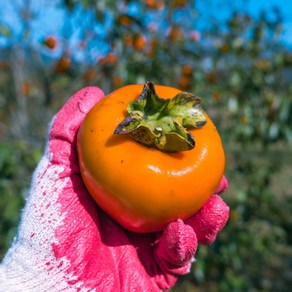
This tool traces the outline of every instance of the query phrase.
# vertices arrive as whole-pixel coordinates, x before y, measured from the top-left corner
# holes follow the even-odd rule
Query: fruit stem
[[[159,97],[155,90],[154,83],[147,81],[144,85],[142,93],[134,100],[129,103],[127,107],[128,114],[122,122],[115,129],[114,134],[128,134],[131,138],[144,145],[156,148],[164,152],[176,152],[190,150],[195,147],[195,141],[193,136],[186,130],[190,128],[202,128],[206,123],[206,119],[201,104],[201,99],[192,93],[185,92],[181,92],[171,98],[164,99]]]

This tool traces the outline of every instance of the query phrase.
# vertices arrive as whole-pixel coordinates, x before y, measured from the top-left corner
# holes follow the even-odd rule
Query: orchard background
[[[151,0],[145,1],[41,0],[9,1],[5,15],[11,14],[14,26],[6,16],[0,19],[0,260],[6,252],[15,234],[33,171],[43,152],[49,120],[73,93],[85,86],[91,85],[100,86],[106,94],[123,85],[151,80],[158,84],[170,85],[194,93],[203,98],[203,104],[215,122],[222,137],[227,156],[226,174],[231,188],[222,196],[231,207],[230,220],[214,244],[209,247],[200,246],[190,274],[181,278],[172,291],[289,291],[292,287],[292,195],[291,190],[292,160],[292,82],[292,49],[283,39],[283,14],[277,7],[261,10],[255,15],[250,9],[256,1]]]

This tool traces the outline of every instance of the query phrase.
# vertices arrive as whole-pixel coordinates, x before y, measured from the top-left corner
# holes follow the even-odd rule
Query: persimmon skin
[[[118,89],[107,96],[97,103],[86,116],[78,132],[77,145],[80,169],[83,180],[89,192],[98,205],[108,214],[128,230],[141,233],[160,231],[169,223],[179,219],[185,219],[197,212],[215,191],[224,173],[225,163],[225,155],[219,134],[210,117],[205,113],[207,121],[206,125],[199,129],[189,129],[195,139],[196,144],[193,150],[174,153],[165,153],[155,149],[146,147],[133,140],[127,135],[114,135],[115,127],[125,118],[127,104],[138,96],[142,91],[144,85],[129,85]],[[181,91],[171,87],[156,85],[155,88],[158,95],[163,98],[171,98]]]

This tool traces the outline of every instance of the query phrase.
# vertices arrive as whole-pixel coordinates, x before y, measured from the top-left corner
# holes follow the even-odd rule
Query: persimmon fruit
[[[55,67],[55,72],[58,73],[65,73],[69,71],[71,67],[72,63],[71,65],[71,60],[68,56],[64,55],[56,62]]]
[[[160,103],[164,109],[171,104],[169,100],[176,96],[184,93],[175,88],[159,85],[154,85],[148,82],[144,87],[140,84],[130,85],[119,88],[102,99],[89,111],[80,127],[77,138],[77,146],[81,176],[89,192],[98,205],[108,214],[125,228],[131,231],[142,233],[160,231],[169,223],[178,219],[186,219],[198,211],[215,191],[223,176],[225,164],[225,156],[220,136],[211,119],[206,112],[197,114],[204,118],[204,122],[198,122],[196,127],[190,127],[187,134],[180,126],[181,118],[167,118],[167,126],[157,126],[155,123],[153,136],[157,147],[146,146],[131,138],[140,135],[149,126],[137,126],[137,120],[136,113],[144,103],[145,87],[152,85],[152,96],[155,94],[160,98],[151,103]],[[159,136],[161,128],[168,128],[169,124],[173,125],[190,141],[186,142],[171,131],[167,134],[162,134],[162,141],[178,142],[180,146],[187,148],[177,152],[172,146],[166,146],[154,137]],[[153,116],[140,119],[141,124],[150,123],[150,128],[154,121],[155,112]],[[135,129],[129,130],[129,115],[134,117],[133,121]],[[138,130],[139,135],[134,135],[131,131]],[[183,101],[187,100],[188,95],[183,95]],[[177,112],[176,108],[168,112]],[[139,101],[133,105],[133,100]]]
[[[43,44],[48,47],[48,48],[52,50],[56,48],[57,46],[57,39],[53,36],[49,36],[44,40]]]

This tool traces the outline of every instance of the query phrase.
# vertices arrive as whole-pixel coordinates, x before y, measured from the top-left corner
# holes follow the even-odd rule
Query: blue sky
[[[215,17],[223,19],[228,16],[227,14],[230,10],[225,7],[237,9],[238,8],[243,9],[255,16],[259,14],[261,10],[267,10],[277,6],[282,13],[284,19],[283,34],[284,41],[289,45],[292,46],[292,0],[214,0],[195,0],[198,8],[198,17],[203,18],[208,23],[210,17]],[[33,28],[41,35],[46,35],[56,31],[63,26],[65,16],[63,11],[56,9],[54,3],[60,2],[57,0],[30,0],[33,4],[34,12],[40,16],[33,23]],[[21,29],[21,24],[18,20],[14,7],[27,0],[0,0],[0,8],[1,12],[0,21],[0,28],[3,23],[7,24],[15,32],[19,32]],[[1,45],[1,36],[0,38],[0,47]]]
[[[211,14],[223,19],[227,17],[230,10],[226,10],[226,5],[230,8],[242,10],[243,9],[251,14],[252,16],[257,17],[261,11],[271,11],[273,7],[277,7],[281,12],[284,21],[283,30],[283,37],[285,42],[291,46],[292,46],[292,0],[224,0],[197,0],[196,2],[200,11],[204,14],[207,13]],[[206,3],[209,3],[210,11],[208,12],[205,11]]]

